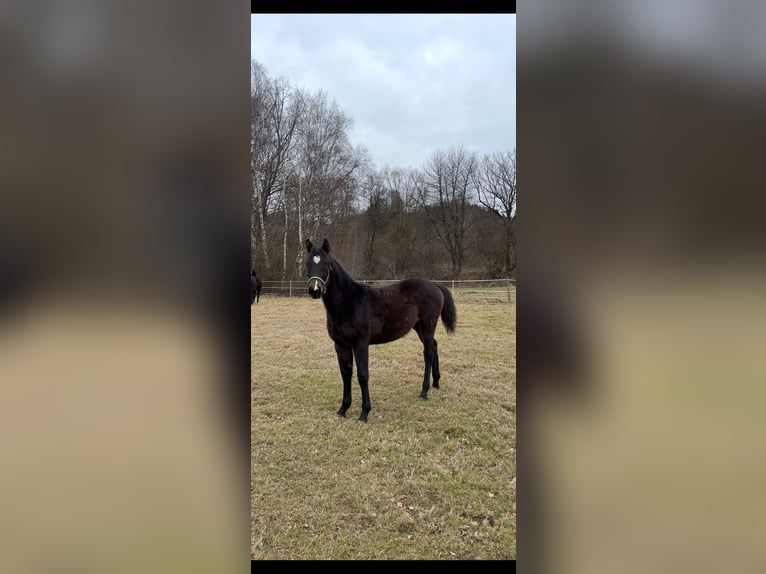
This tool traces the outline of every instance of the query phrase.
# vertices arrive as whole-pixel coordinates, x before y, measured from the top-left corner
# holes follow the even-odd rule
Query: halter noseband
[[[331,259],[328,264],[328,272],[326,278],[322,279],[323,278],[316,276],[310,276],[308,280],[309,286],[313,278],[321,282],[321,290],[322,294],[325,294],[327,289],[326,285],[329,280],[330,273],[333,268],[332,261]]]

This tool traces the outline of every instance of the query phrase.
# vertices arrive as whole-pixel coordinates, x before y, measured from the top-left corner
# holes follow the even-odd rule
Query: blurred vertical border
[[[247,279],[249,272],[249,11],[244,3],[71,0],[37,3],[9,0],[0,5],[0,60],[4,75],[0,92],[0,267],[0,456],[3,488],[0,523],[0,570],[11,572],[222,572],[243,570],[248,562],[250,342]]]
[[[611,572],[652,571],[692,572],[731,569],[755,572],[766,567],[766,499],[761,488],[766,478],[763,437],[765,325],[763,147],[766,124],[766,57],[762,29],[766,8],[760,4],[666,1],[633,3],[590,0],[578,3],[550,1],[520,3],[518,14],[518,162],[520,210],[518,308],[518,561],[520,572]]]

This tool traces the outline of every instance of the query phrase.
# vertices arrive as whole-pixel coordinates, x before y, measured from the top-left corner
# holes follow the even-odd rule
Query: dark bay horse
[[[438,389],[440,376],[437,342],[433,336],[440,316],[447,332],[454,333],[456,325],[456,307],[448,289],[427,280],[418,278],[407,279],[381,288],[376,288],[356,282],[342,266],[330,254],[329,242],[326,238],[321,247],[315,246],[307,239],[305,244],[307,249],[308,291],[312,298],[322,298],[326,310],[328,334],[334,342],[343,383],[343,400],[337,415],[344,416],[351,403],[351,388],[353,360],[357,363],[357,375],[362,395],[362,409],[359,421],[366,422],[371,408],[368,386],[368,345],[386,343],[399,339],[414,329],[423,344],[424,376],[420,399],[427,399],[430,379],[433,374],[433,387]]]
[[[251,289],[250,294],[251,300],[251,304],[259,302],[259,298],[262,288],[262,282],[260,278],[256,272],[252,270],[251,275]]]

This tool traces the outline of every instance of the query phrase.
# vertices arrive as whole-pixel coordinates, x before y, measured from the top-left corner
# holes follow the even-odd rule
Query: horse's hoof
[[[345,413],[340,411],[336,413],[336,416],[340,418],[345,418]]]
[[[360,417],[357,421],[358,422],[362,423],[366,423],[368,422],[366,418],[364,418],[364,419]]]
[[[428,397],[423,395],[420,395],[419,398],[419,400],[427,400]]]

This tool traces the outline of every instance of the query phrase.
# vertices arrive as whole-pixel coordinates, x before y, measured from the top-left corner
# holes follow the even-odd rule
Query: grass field
[[[252,307],[251,480],[251,559],[516,559],[516,462],[515,305],[462,302],[456,295],[458,322],[456,333],[448,336],[440,322],[436,332],[442,374],[441,389],[429,391],[429,401],[418,400],[423,375],[422,347],[415,332],[396,342],[371,347],[369,369],[372,410],[367,424],[356,422],[362,402],[354,368],[353,402],[345,420],[335,416],[342,397],[342,385],[333,346],[326,332],[324,307],[319,300],[266,297]]]

